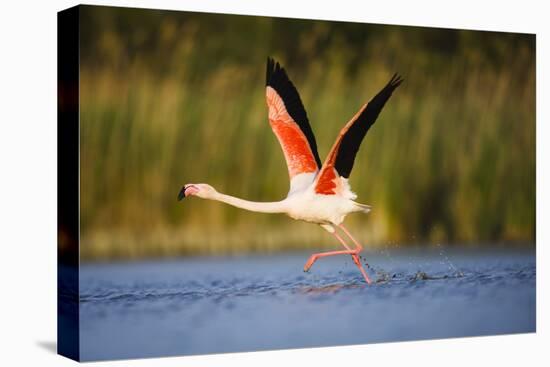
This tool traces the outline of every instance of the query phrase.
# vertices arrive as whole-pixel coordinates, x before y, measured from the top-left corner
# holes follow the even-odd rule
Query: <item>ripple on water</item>
[[[370,266],[367,270],[374,284],[367,285],[351,260],[339,258],[323,259],[308,273],[301,272],[305,256],[297,255],[232,258],[212,260],[207,258],[176,261],[82,266],[80,281],[80,315],[83,359],[114,358],[126,346],[127,355],[185,354],[273,348],[298,347],[359,343],[533,331],[535,323],[535,291],[536,271],[534,254],[477,253],[471,254],[436,253],[431,255],[391,252],[387,249],[384,254],[367,256]]]
[[[303,276],[281,281],[273,280],[266,280],[251,282],[247,282],[243,279],[235,279],[227,281],[217,280],[209,282],[207,287],[194,282],[187,284],[183,283],[177,288],[168,288],[160,286],[156,288],[154,284],[142,290],[138,284],[130,289],[120,288],[95,288],[92,293],[86,292],[81,294],[79,301],[83,304],[96,303],[94,304],[122,302],[126,304],[134,302],[162,300],[186,301],[190,302],[210,298],[218,302],[226,298],[237,297],[272,296],[285,293],[295,293],[308,295],[331,294],[344,290],[370,288],[381,286],[391,287],[416,286],[420,283],[428,281],[440,281],[450,285],[453,281],[461,279],[466,283],[485,285],[497,282],[534,280],[536,276],[535,268],[530,267],[521,269],[506,269],[509,271],[488,273],[463,271],[458,269],[448,272],[436,272],[430,273],[423,271],[407,272],[409,273],[385,271],[381,268],[372,269],[375,273],[374,282],[368,287],[358,275],[346,274],[346,281],[338,277],[327,277],[312,283]]]

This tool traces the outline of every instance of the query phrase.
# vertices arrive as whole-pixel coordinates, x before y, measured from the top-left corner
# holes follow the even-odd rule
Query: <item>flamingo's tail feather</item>
[[[354,203],[359,211],[364,213],[368,213],[370,212],[372,207],[369,205],[359,203],[355,202]]]

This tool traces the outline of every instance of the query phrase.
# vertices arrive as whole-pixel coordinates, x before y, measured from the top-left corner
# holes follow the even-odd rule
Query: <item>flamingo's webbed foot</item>
[[[317,257],[316,255],[312,255],[308,260],[304,266],[303,271],[305,272],[309,272],[310,269],[317,259]]]

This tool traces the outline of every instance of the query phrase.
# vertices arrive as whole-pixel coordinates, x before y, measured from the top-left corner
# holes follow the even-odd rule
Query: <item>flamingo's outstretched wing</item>
[[[354,164],[355,157],[362,141],[370,127],[374,124],[380,112],[394,91],[403,81],[399,75],[395,74],[388,83],[371,101],[364,105],[354,117],[343,127],[338,136],[326,159],[316,180],[315,187],[316,193],[328,195],[341,194],[345,185],[340,178],[348,179]]]
[[[272,59],[268,57],[266,76],[266,98],[269,111],[269,119],[272,129],[279,141],[285,157],[291,182],[291,192],[296,185],[292,181],[300,181],[299,186],[303,187],[306,181],[311,184],[321,165],[315,138],[308,120],[306,112],[296,89],[281,66]],[[293,180],[297,175],[308,173],[305,181],[300,178]]]

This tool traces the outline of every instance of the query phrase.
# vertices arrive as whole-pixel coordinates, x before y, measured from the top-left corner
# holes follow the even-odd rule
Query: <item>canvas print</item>
[[[58,14],[58,147],[59,185],[58,350],[61,355],[83,361],[302,348],[536,332],[535,202],[535,35],[514,33],[112,7],[78,6]]]

